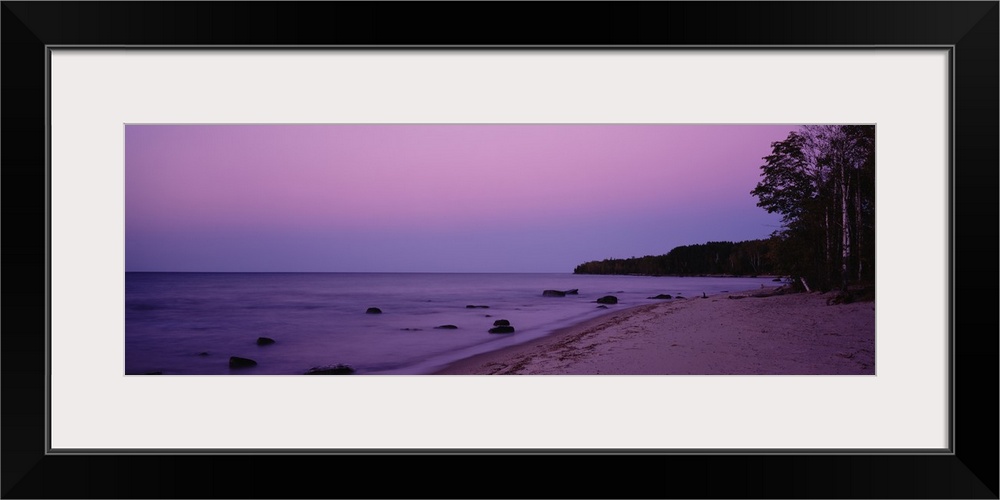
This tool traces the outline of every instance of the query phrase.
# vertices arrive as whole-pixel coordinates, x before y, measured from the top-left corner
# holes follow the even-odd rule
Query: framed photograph
[[[154,3],[3,2],[5,220],[8,273],[3,344],[4,497],[357,497],[474,496],[456,486],[421,487],[427,466],[479,476],[496,467],[574,466],[594,481],[567,485],[555,480],[527,496],[998,498],[997,442],[996,423],[997,315],[972,306],[974,295],[996,300],[997,212],[998,2],[800,3],[664,3],[551,5],[553,14],[536,13],[537,4]],[[336,492],[303,472],[316,465],[339,468]],[[514,22],[520,29],[444,23],[444,16]],[[401,479],[373,486],[360,477],[374,465]],[[514,482],[493,486],[484,496],[526,496]],[[647,476],[623,486],[623,470]],[[582,26],[609,26],[606,37]],[[691,19],[714,19],[694,30]]]

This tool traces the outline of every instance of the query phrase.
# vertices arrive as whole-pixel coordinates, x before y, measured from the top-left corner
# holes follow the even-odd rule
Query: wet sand
[[[875,302],[827,305],[834,293],[795,293],[772,295],[774,288],[736,293],[668,301],[623,309],[555,332],[541,339],[458,361],[437,374],[471,375],[475,374],[572,375],[616,374],[627,375],[823,374],[828,375],[875,375]]]

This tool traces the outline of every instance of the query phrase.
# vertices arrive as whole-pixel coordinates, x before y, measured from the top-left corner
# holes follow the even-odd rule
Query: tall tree
[[[871,242],[874,236],[874,127],[854,125],[803,126],[799,132],[792,132],[785,140],[772,143],[772,154],[763,158],[762,179],[751,193],[758,198],[758,205],[772,213],[782,213],[782,229],[779,233],[783,259],[793,262],[788,265],[808,289],[807,280],[821,289],[828,289],[837,284],[844,290],[852,279],[860,280],[866,277],[865,264],[874,260]]]
[[[791,132],[785,140],[772,143],[772,153],[764,158],[765,162],[760,168],[762,179],[750,193],[758,198],[757,205],[772,213],[782,214],[782,229],[775,233],[778,241],[777,252],[785,268],[808,288],[807,281],[821,287],[827,282],[824,269],[830,256],[828,241],[829,216],[824,201],[824,190],[827,184],[826,173],[814,159],[807,137],[797,132]]]

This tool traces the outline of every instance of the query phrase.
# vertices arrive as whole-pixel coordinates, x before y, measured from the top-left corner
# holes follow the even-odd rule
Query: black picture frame
[[[2,292],[2,494],[4,498],[213,498],[410,497],[749,498],[998,498],[997,302],[998,204],[998,80],[999,2],[641,2],[526,3],[399,2],[3,2],[0,13],[2,76],[3,256],[6,278]],[[679,454],[649,455],[493,453],[320,455],[180,454],[51,455],[46,449],[48,227],[47,220],[47,47],[52,46],[434,46],[478,49],[493,47],[752,47],[951,47],[953,112],[952,207],[952,450],[944,454]],[[368,482],[368,470],[384,480]],[[481,489],[468,490],[470,480]]]

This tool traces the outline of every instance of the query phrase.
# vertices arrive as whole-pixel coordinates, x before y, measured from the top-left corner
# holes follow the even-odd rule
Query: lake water
[[[165,375],[301,375],[313,367],[348,364],[359,374],[427,374],[458,359],[538,338],[558,329],[619,309],[661,301],[647,297],[663,294],[691,298],[774,285],[770,278],[663,277],[552,274],[304,273],[125,273],[125,374],[160,372]],[[511,334],[487,333],[498,319],[507,319],[516,331]],[[229,368],[230,355],[253,359],[258,365],[246,368]],[[595,301],[605,295],[615,295],[620,302],[603,310]],[[561,297],[542,296],[547,289],[560,290],[579,289],[578,294]],[[259,337],[274,339],[274,344],[259,346],[256,342]],[[370,307],[379,308],[383,314],[366,314]],[[436,329],[443,325],[455,325],[458,329]]]

